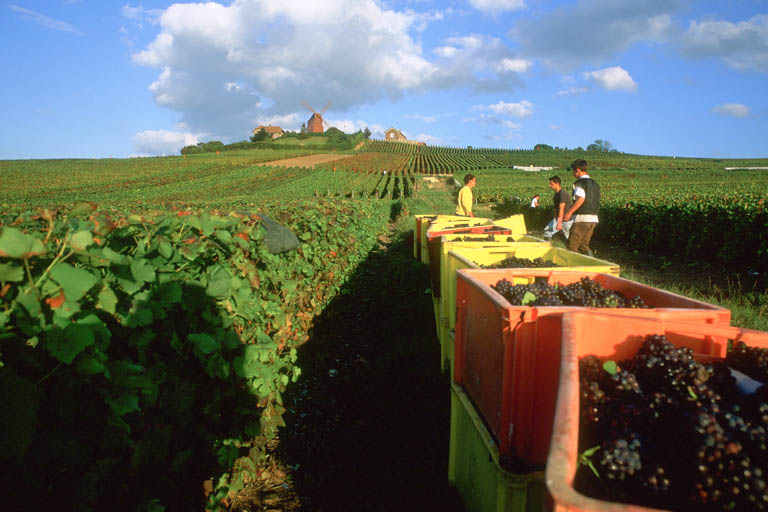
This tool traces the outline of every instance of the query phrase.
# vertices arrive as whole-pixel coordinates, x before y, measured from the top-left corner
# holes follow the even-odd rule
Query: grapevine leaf
[[[50,331],[47,342],[47,349],[55,358],[69,365],[78,354],[82,352],[86,347],[93,344],[95,340],[93,332],[87,325],[76,324],[69,324],[64,331],[56,329]]]
[[[536,296],[536,295],[531,292],[526,292],[523,297],[522,301],[522,305],[526,305],[535,301],[537,297]]]
[[[83,251],[89,246],[93,243],[93,237],[90,231],[81,230],[73,234],[70,240],[70,245],[74,250],[79,251]]]
[[[108,286],[104,286],[98,295],[96,307],[111,314],[115,314],[118,299],[114,291]]]
[[[158,251],[164,258],[169,259],[173,256],[173,247],[167,239],[164,238],[159,241],[158,246]]]
[[[50,275],[62,288],[68,301],[75,302],[79,300],[84,294],[98,282],[97,277],[85,270],[74,267],[66,263],[59,263],[51,269]]]
[[[24,280],[24,272],[22,267],[14,265],[11,263],[0,263],[0,282],[18,282]]]
[[[131,274],[137,282],[154,282],[156,277],[155,269],[150,262],[144,259],[136,259],[130,263]]]
[[[231,276],[225,267],[221,265],[218,265],[210,272],[208,285],[206,289],[206,294],[211,297],[222,299],[228,297],[231,293]]]
[[[138,396],[135,394],[124,393],[116,397],[107,397],[105,400],[106,402],[118,416],[122,416],[130,412],[140,411],[138,403]]]
[[[41,241],[34,237],[24,233],[14,228],[8,226],[0,228],[0,257],[7,257],[17,259],[25,259],[45,253],[46,250]]]
[[[612,375],[616,375],[618,371],[618,367],[615,361],[607,361],[603,363],[603,369],[608,373]]]
[[[37,296],[31,288],[27,287],[24,291],[19,294],[17,298],[17,302],[19,303],[26,309],[30,316],[37,317],[41,312],[41,305],[39,300]]]
[[[217,349],[219,345],[215,339],[209,335],[205,333],[194,333],[187,336],[188,340],[192,342],[202,353],[207,354],[211,354]]]
[[[97,203],[83,201],[82,202],[78,202],[70,212],[70,216],[81,216],[86,215],[94,211],[97,207]]]

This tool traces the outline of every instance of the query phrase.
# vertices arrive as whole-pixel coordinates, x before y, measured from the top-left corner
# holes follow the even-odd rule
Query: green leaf
[[[192,342],[202,353],[206,354],[210,354],[214,352],[219,346],[218,342],[214,338],[207,334],[203,333],[194,333],[187,336],[188,340]]]
[[[68,301],[77,301],[92,287],[98,282],[98,278],[89,272],[72,266],[67,263],[59,263],[52,268],[50,274],[53,279],[61,286]]]
[[[24,272],[22,267],[11,263],[0,263],[0,282],[4,283],[7,282],[16,282],[23,281],[24,277]]]
[[[17,259],[25,259],[45,253],[46,250],[41,241],[34,237],[24,233],[14,228],[8,226],[0,228],[0,257],[7,257]]]
[[[99,293],[97,298],[97,302],[96,307],[111,314],[115,314],[118,299],[114,291],[109,287],[105,285]]]
[[[131,262],[130,267],[132,275],[137,282],[154,282],[156,277],[154,266],[148,261],[144,259],[136,259]]]
[[[173,256],[173,247],[167,239],[164,238],[159,241],[158,246],[158,251],[164,258],[169,259]]]
[[[206,288],[206,294],[211,297],[222,299],[228,297],[231,293],[231,287],[232,277],[224,265],[218,265],[210,271],[208,286]]]
[[[523,297],[522,301],[522,305],[526,305],[535,301],[537,297],[536,296],[536,295],[531,292],[526,292]]]
[[[301,234],[299,238],[304,241],[308,241],[312,239],[312,234],[308,232],[304,232],[306,233]]]
[[[116,397],[107,397],[105,401],[119,417],[131,412],[140,411],[138,403],[139,399],[136,394],[130,394],[126,393]]]
[[[41,312],[41,305],[36,293],[34,293],[33,289],[29,287],[26,287],[18,296],[16,300],[20,304],[26,309],[30,316],[37,317]]]
[[[83,251],[89,246],[93,243],[93,237],[90,231],[81,230],[72,235],[69,243],[72,248],[77,251]]]
[[[69,365],[78,354],[82,352],[86,347],[93,344],[95,340],[93,332],[88,326],[77,324],[69,324],[63,332],[59,329],[51,330],[47,340],[47,349],[55,358]]]
[[[612,375],[616,375],[618,371],[618,367],[615,361],[607,361],[603,363],[603,369],[608,373]]]

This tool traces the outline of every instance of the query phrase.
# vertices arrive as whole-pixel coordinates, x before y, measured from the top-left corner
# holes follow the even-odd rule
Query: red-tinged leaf
[[[45,302],[54,310],[59,308],[64,303],[66,298],[64,293],[65,292],[61,291],[58,296],[45,299]]]
[[[92,213],[96,209],[98,205],[93,202],[84,201],[76,204],[70,212],[70,216],[79,216],[86,215]]]
[[[9,227],[2,227],[0,233],[0,257],[5,257],[17,259],[25,259],[45,253],[46,251],[42,241],[15,228]]]
[[[240,233],[236,233],[235,236],[240,238],[243,240],[248,241],[249,239],[248,235],[247,234],[243,232],[238,232]]]

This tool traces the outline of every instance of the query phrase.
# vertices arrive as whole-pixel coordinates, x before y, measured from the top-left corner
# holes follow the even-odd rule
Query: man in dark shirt
[[[553,219],[548,223],[544,230],[544,238],[548,239],[554,236],[557,232],[561,231],[567,240],[568,239],[570,230],[573,220],[567,221],[564,220],[564,213],[571,205],[571,196],[561,185],[561,180],[559,176],[552,176],[549,180],[549,187],[555,192],[553,197],[554,209]]]
[[[568,246],[568,250],[577,251],[592,256],[593,252],[589,245],[597,223],[600,203],[600,188],[596,181],[590,178],[587,172],[587,162],[582,159],[577,159],[570,166],[576,179],[573,185],[573,205],[565,212],[564,220],[569,220],[573,217],[574,223],[571,227]]]

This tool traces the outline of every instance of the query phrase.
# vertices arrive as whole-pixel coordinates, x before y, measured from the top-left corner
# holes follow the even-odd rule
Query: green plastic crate
[[[500,466],[497,448],[491,436],[469,398],[461,387],[451,383],[451,403],[449,465],[448,478],[462,497],[467,512],[542,512],[550,509],[552,502],[546,488],[544,472],[518,473],[511,473]]]

